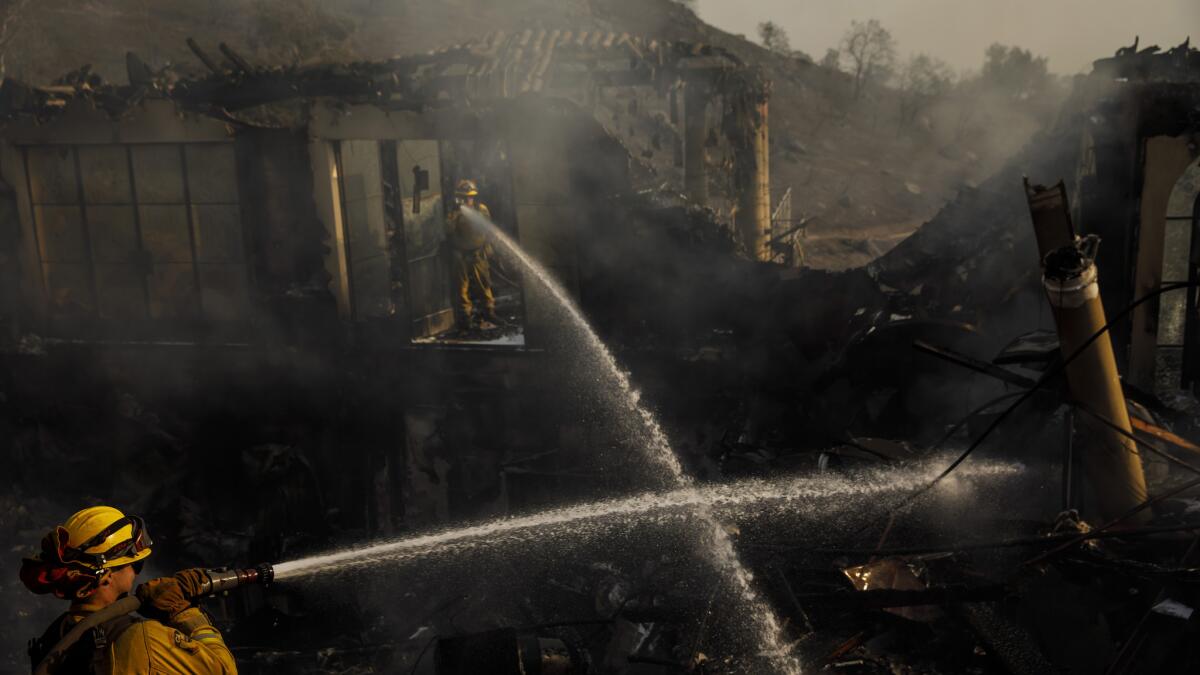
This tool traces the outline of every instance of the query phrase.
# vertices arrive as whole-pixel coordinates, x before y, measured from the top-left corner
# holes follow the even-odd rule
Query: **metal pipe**
[[[1069,213],[1065,185],[1061,180],[1055,185],[1049,188],[1041,185],[1031,185],[1027,177],[1024,180],[1024,187],[1032,219],[1040,257],[1043,258],[1052,251],[1061,247],[1071,245],[1077,237]]]
[[[252,568],[235,569],[225,568],[217,568],[205,570],[208,577],[208,582],[202,586],[201,596],[205,596],[221,594],[242,586],[257,584],[268,586],[274,581],[274,572],[272,566],[264,563]]]
[[[1087,418],[1077,420],[1082,442],[1079,447],[1086,475],[1094,488],[1101,517],[1107,520],[1126,514],[1147,500],[1147,488],[1138,448],[1132,440],[1132,428],[1109,335],[1105,332],[1084,350],[1085,343],[1107,325],[1099,291],[1098,276],[1094,258],[1098,239],[1093,236],[1053,250],[1044,259],[1043,284],[1056,322],[1062,354],[1071,354],[1084,349],[1065,369],[1071,395],[1088,409],[1102,416],[1126,434]],[[1130,519],[1132,526],[1146,522],[1151,514],[1143,510]]]

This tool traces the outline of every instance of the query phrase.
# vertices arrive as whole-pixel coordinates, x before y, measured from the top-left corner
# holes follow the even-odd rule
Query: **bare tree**
[[[900,101],[900,127],[911,125],[916,119],[918,114],[935,101],[949,92],[953,83],[953,72],[944,61],[922,53],[911,56],[900,69],[896,84]]]
[[[1018,100],[1024,100],[1038,96],[1046,90],[1052,79],[1048,72],[1046,57],[1032,55],[1031,51],[1014,46],[1009,47],[994,42],[986,51],[981,76],[982,80],[1002,92]]]
[[[811,74],[810,83],[818,95],[812,98],[811,110],[816,121],[809,134],[816,136],[827,123],[844,117],[849,107],[850,90],[846,76],[839,67],[840,53],[835,49],[828,49],[820,62],[821,68]]]
[[[758,32],[760,40],[764,47],[773,52],[778,54],[787,55],[791,54],[790,40],[785,30],[777,24],[771,21],[763,22],[758,25]]]
[[[839,66],[841,59],[841,55],[838,49],[829,48],[821,60],[820,65],[831,70],[839,70]]]
[[[863,22],[853,20],[850,28],[843,37],[841,51],[848,64],[853,80],[853,100],[858,101],[865,90],[870,84],[887,80],[894,67],[896,57],[895,48],[895,41],[890,32],[875,19]]]

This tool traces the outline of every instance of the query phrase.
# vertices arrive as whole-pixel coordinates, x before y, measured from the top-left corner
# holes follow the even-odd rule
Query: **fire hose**
[[[63,638],[59,640],[37,666],[34,670],[34,675],[50,675],[60,663],[69,649],[86,633],[95,627],[120,616],[136,611],[141,607],[141,601],[134,594],[122,598],[110,605],[88,616],[75,625]],[[200,591],[193,600],[225,593],[240,587],[254,585],[267,586],[274,580],[274,571],[272,566],[264,563],[252,568],[231,569],[227,568],[216,568],[204,570],[207,580],[201,587]]]

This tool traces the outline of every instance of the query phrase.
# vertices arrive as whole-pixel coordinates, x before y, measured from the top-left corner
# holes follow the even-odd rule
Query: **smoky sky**
[[[1119,47],[1130,44],[1140,34],[1142,48],[1153,43],[1165,48],[1179,44],[1190,35],[1200,40],[1200,0],[698,0],[697,11],[702,19],[726,31],[757,40],[757,24],[770,20],[784,27],[794,48],[819,59],[827,48],[835,47],[852,20],[877,19],[895,35],[900,56],[923,52],[941,58],[957,70],[979,69],[986,47],[994,42],[1024,47],[1048,58],[1051,71],[1065,75],[1088,71],[1093,60],[1110,55]]]

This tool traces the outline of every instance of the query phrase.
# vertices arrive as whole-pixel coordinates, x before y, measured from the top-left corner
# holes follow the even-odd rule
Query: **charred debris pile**
[[[495,36],[452,50],[387,62],[264,69],[222,46],[220,59],[190,45],[209,73],[191,78],[128,58],[129,85],[111,86],[82,69],[47,87],[7,81],[0,87],[4,352],[0,407],[6,457],[4,543],[19,547],[72,503],[116,499],[145,515],[170,546],[164,565],[263,560],[605,494],[621,477],[592,471],[605,442],[561,391],[569,358],[536,292],[513,279],[525,341],[518,346],[437,341],[448,307],[427,225],[459,172],[475,174],[500,221],[515,222],[521,243],[562,278],[664,421],[689,471],[705,481],[897,467],[936,457],[951,483],[958,467],[985,457],[1021,463],[1023,487],[971,512],[941,513],[917,490],[816,541],[781,527],[746,527],[736,542],[808,667],[851,673],[1188,672],[1196,668],[1198,427],[1191,387],[1200,370],[1195,191],[1178,214],[1177,178],[1195,167],[1200,126],[1200,53],[1193,49],[1123,51],[1080,80],[1061,118],[992,179],[961,194],[915,234],[866,267],[833,274],[780,264],[765,162],[768,86],[745,64],[718,49],[587,31],[555,31],[554,36]],[[388,601],[350,590],[333,600],[282,591],[223,601],[219,614],[246,672],[479,672],[480,659],[505,672],[717,673],[735,668],[698,652],[704,629],[661,608],[705,605],[706,593],[681,582],[672,555],[628,565],[602,543],[578,549],[587,560],[542,572],[556,602],[539,604],[477,588],[457,595],[416,574],[411,589]],[[615,110],[618,91],[623,109],[662,105],[659,145],[680,160],[673,174],[638,156],[597,113]],[[5,645],[19,644],[40,618],[1,561]],[[84,234],[129,206],[133,258],[108,257],[122,242]],[[181,249],[152,236],[149,207],[180,206]],[[138,167],[162,145],[173,149],[156,171],[182,175],[178,205]],[[209,248],[204,218],[225,214],[236,255]],[[712,136],[734,161],[719,172],[688,151]],[[111,198],[125,185],[159,189],[163,202]],[[230,194],[192,170],[225,166],[234,176]],[[697,91],[723,99],[719,115],[697,116]],[[222,286],[204,275],[205,264],[244,281]],[[91,183],[88,162],[97,162],[113,179]],[[1172,268],[1180,240],[1193,252]]]

